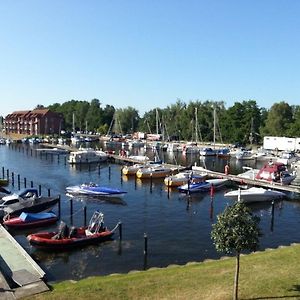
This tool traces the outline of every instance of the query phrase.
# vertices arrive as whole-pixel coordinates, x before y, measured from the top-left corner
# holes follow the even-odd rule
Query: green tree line
[[[161,134],[164,140],[183,140],[205,142],[211,141],[215,138],[216,142],[232,143],[239,142],[244,144],[255,143],[262,143],[263,135],[296,137],[300,135],[300,105],[290,105],[284,101],[273,104],[270,109],[263,108],[258,106],[255,100],[249,100],[240,102],[236,102],[231,106],[226,108],[224,101],[218,101],[205,100],[207,101],[194,100],[187,103],[179,99],[175,103],[163,108],[154,108],[140,116],[138,111],[134,108],[129,106],[125,108],[116,108],[111,105],[103,105],[97,98],[90,101],[73,100],[60,104],[58,103],[48,106],[49,109],[56,112],[62,113],[64,117],[64,129],[71,132],[74,124],[76,131],[98,132],[101,134],[126,134],[139,131],[150,133],[157,133]]]

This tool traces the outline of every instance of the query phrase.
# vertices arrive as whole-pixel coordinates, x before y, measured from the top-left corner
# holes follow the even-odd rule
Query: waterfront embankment
[[[164,269],[152,268],[146,271],[132,272],[125,274],[117,274],[108,276],[92,277],[78,281],[66,281],[52,285],[53,290],[30,298],[35,300],[64,299],[122,299],[192,299],[221,300],[232,299],[232,294],[235,265],[235,258],[226,258],[219,260],[208,260],[202,263],[192,263],[182,266],[172,265]],[[298,262],[300,253],[300,244],[294,244],[288,247],[280,247],[274,250],[268,249],[262,252],[257,252],[241,257],[239,289],[239,299],[300,299],[300,290],[299,285],[300,267]]]

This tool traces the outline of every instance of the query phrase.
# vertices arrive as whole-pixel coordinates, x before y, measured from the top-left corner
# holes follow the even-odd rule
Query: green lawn
[[[89,300],[96,299],[177,299],[232,299],[232,294],[235,263],[235,257],[212,261],[207,261],[203,263],[191,263],[184,266],[171,266],[167,268],[159,269],[154,268],[147,271],[135,272],[107,276],[91,277],[77,282],[71,281],[66,281],[52,285],[52,291],[29,298],[32,299],[73,299],[85,299]],[[239,299],[300,299],[300,244],[292,246],[241,256]]]

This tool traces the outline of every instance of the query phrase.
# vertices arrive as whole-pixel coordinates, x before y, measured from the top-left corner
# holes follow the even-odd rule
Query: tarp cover
[[[19,217],[21,220],[29,222],[32,221],[34,221],[46,219],[54,217],[56,217],[56,215],[52,212],[46,212],[34,213],[30,213],[22,212],[20,216]]]

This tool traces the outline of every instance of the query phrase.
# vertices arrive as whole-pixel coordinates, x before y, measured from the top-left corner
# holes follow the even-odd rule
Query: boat
[[[227,179],[210,179],[205,181],[199,182],[189,182],[179,187],[178,188],[179,191],[183,193],[194,193],[198,192],[209,191],[210,190],[212,186],[216,189],[223,187],[229,180]]]
[[[68,161],[70,164],[92,163],[103,162],[107,160],[108,158],[108,154],[103,151],[99,150],[95,150],[90,148],[85,148],[87,149],[82,149],[78,151],[72,151],[69,156]]]
[[[58,220],[58,218],[55,213],[51,212],[47,212],[31,213],[22,212],[19,217],[12,217],[12,219],[9,215],[3,219],[3,225],[10,229],[23,229],[28,228],[45,226],[53,224]]]
[[[134,164],[130,166],[124,166],[122,169],[122,174],[125,175],[129,176],[132,175],[136,175],[137,171],[140,169],[144,168],[155,167],[161,165],[161,163],[160,162],[151,161],[144,163],[140,163]]]
[[[136,175],[137,177],[142,179],[143,178],[163,178],[171,174],[173,170],[169,167],[162,165],[155,165],[157,166],[152,166],[144,168],[140,168],[136,173]]]
[[[248,150],[242,150],[238,151],[235,155],[236,159],[239,160],[255,160],[255,156],[253,152]]]
[[[289,184],[296,178],[296,174],[290,174],[287,169],[285,164],[278,162],[269,162],[262,167],[256,175],[255,178],[257,180],[262,180],[270,182],[275,182],[280,183],[284,185],[288,185]]]
[[[114,188],[109,187],[99,186],[98,184],[92,183],[87,183],[89,184],[84,183],[84,184],[73,186],[66,187],[66,192],[70,194],[84,195],[89,196],[105,196],[107,197],[112,196],[116,196],[120,197],[126,194],[128,192]]]
[[[228,148],[221,148],[217,150],[216,149],[216,153],[217,157],[222,158],[229,158],[230,156],[230,149]]]
[[[299,160],[299,158],[296,154],[295,152],[291,151],[284,151],[280,154],[282,155],[277,159],[277,163],[278,162],[282,163],[286,165],[290,165],[295,162]]]
[[[19,192],[11,194],[12,195],[4,196],[0,201],[0,216],[1,220],[5,215],[15,216],[19,216],[23,212],[39,212],[44,211],[51,208],[59,202],[60,198],[59,196],[53,197],[46,197],[38,195],[37,189],[33,188],[27,188],[19,191]]]
[[[201,173],[198,174],[192,171],[182,171],[177,174],[165,177],[164,182],[166,186],[171,187],[177,187],[185,184],[189,181],[197,182],[201,182],[204,181],[207,175],[207,173],[199,174]]]
[[[201,148],[199,151],[200,156],[215,156],[217,154],[216,150],[213,149],[209,147],[204,147],[206,148]]]
[[[9,179],[1,178],[0,181],[0,186],[7,186],[9,182]]]
[[[104,217],[103,213],[96,211],[93,215],[87,227],[72,227],[69,229],[67,225],[62,221],[57,232],[44,232],[34,233],[27,236],[27,239],[31,245],[37,248],[50,251],[57,250],[61,251],[74,249],[75,247],[79,247],[111,240],[113,235],[118,227],[119,223],[111,230],[104,226]]]
[[[240,200],[246,203],[253,202],[270,201],[284,198],[286,196],[283,192],[270,189],[266,189],[261,187],[252,187],[248,189],[240,189],[228,192],[224,194],[224,196],[233,200]]]
[[[52,148],[39,148],[35,150],[42,153],[53,154],[68,154],[69,152],[68,150],[61,148],[56,147]]]

